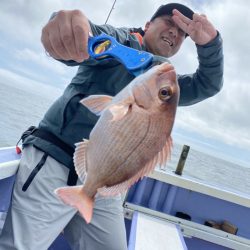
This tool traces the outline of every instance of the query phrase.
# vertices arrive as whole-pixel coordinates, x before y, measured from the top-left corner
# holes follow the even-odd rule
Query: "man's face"
[[[166,16],[161,16],[156,18],[152,21],[147,23],[145,27],[145,34],[143,38],[144,44],[149,52],[154,53],[152,54],[168,57],[170,57],[177,53],[181,45],[185,38],[185,32],[180,29],[173,21],[171,16],[164,15]]]

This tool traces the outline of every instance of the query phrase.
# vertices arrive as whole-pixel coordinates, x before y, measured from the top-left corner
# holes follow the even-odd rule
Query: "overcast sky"
[[[249,110],[250,106],[250,89],[249,85],[250,69],[249,57],[250,53],[250,17],[249,13],[250,1],[244,0],[235,1],[231,0],[191,0],[187,1],[174,1],[186,4],[196,12],[206,14],[209,19],[220,32],[224,41],[225,70],[224,81],[224,86],[221,92],[212,98],[192,106],[179,108],[175,125],[173,136],[177,142],[190,145],[200,150],[224,157],[250,167],[250,134],[249,130],[250,120]],[[89,19],[98,24],[104,23],[114,0],[94,0],[90,1],[84,0],[35,0],[0,0],[0,76],[2,80],[14,82],[18,84],[24,84],[27,88],[37,86],[41,84],[50,85],[62,90],[70,81],[76,72],[76,68],[70,68],[63,65],[46,56],[40,41],[41,30],[49,18],[52,12],[64,9],[79,9],[85,12]],[[115,26],[123,26],[144,27],[145,22],[148,21],[159,5],[167,3],[169,1],[151,0],[117,0],[116,4],[108,23]],[[197,58],[196,49],[190,38],[187,38],[178,55],[170,59],[179,74],[192,73],[197,69]]]

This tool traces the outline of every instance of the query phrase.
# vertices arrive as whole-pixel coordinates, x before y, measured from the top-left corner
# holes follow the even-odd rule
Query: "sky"
[[[249,113],[250,105],[250,93],[249,78],[250,64],[249,60],[250,50],[250,17],[249,13],[250,1],[246,0],[193,0],[179,1],[174,1],[185,4],[196,12],[205,14],[222,36],[224,44],[225,67],[224,72],[224,85],[222,91],[213,97],[192,106],[178,108],[173,134],[173,139],[179,143],[189,145],[196,149],[245,166],[250,167],[250,117]],[[40,41],[41,31],[52,13],[64,9],[81,9],[91,21],[97,24],[104,24],[114,0],[95,0],[91,1],[81,0],[35,0],[0,0],[0,79],[22,85],[23,83],[28,88],[44,85],[53,87],[55,92],[62,91],[76,73],[77,67],[68,67],[47,56]],[[156,9],[162,4],[168,3],[170,1],[150,0],[118,0],[111,14],[108,23],[117,27],[143,27],[153,14]],[[195,72],[198,64],[196,48],[191,39],[187,38],[178,54],[170,59],[178,74],[187,74]]]

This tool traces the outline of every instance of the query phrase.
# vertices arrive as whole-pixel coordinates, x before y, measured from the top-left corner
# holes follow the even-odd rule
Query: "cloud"
[[[64,90],[51,86],[50,86],[42,82],[31,80],[30,78],[24,77],[11,71],[1,68],[0,69],[0,78],[3,83],[12,85],[21,90],[24,89],[28,92],[33,93],[37,95],[42,97],[45,96],[50,96],[54,98],[58,97],[62,92]]]
[[[27,48],[25,48],[21,50],[16,50],[14,55],[16,59],[25,62],[33,63],[60,75],[65,75],[66,73],[65,69],[65,65],[61,63],[46,55],[45,52],[38,52],[34,50]]]
[[[246,148],[250,149],[250,134],[248,128],[250,124],[250,116],[247,115],[250,105],[249,68],[249,62],[250,44],[246,42],[250,37],[249,33],[244,31],[248,30],[250,26],[250,19],[248,13],[250,2],[242,0],[237,2],[227,1],[176,1],[188,5],[199,13],[205,13],[208,18],[222,35],[224,43],[224,55],[225,59],[224,78],[224,86],[221,92],[215,96],[193,106],[179,108],[176,123],[177,127],[194,133],[198,133],[206,138],[215,139],[219,140],[229,145],[235,145],[242,148]],[[195,46],[191,39],[187,38],[178,54],[170,59],[179,74],[194,73],[198,65],[196,50]],[[159,0],[155,6],[159,6]]]
[[[248,115],[248,111],[250,104],[249,85],[245,82],[240,82],[236,79],[234,79],[232,84],[227,84],[228,78],[225,76],[225,85],[223,91],[217,95],[207,100],[192,106],[179,108],[177,118],[176,124],[182,128],[188,129],[190,131],[198,132],[208,138],[215,138],[220,140],[227,144],[234,144],[243,148],[250,148],[250,140],[249,129],[250,119]]]
[[[109,10],[111,7],[113,2],[112,0],[108,0],[104,2],[102,0],[88,1],[82,1],[54,0],[52,1],[48,0],[30,1],[20,0],[15,1],[0,1],[0,23],[5,25],[0,25],[0,32],[7,34],[11,37],[17,41],[25,41],[26,44],[37,47],[38,43],[40,47],[40,37],[42,28],[48,21],[52,13],[64,9],[80,9],[88,14],[88,17],[95,20],[97,22],[104,22]],[[96,6],[101,6],[97,10]]]

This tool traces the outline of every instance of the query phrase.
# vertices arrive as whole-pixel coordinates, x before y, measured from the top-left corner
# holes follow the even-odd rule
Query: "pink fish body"
[[[81,103],[94,113],[100,117],[92,131],[89,139],[76,144],[76,148],[74,156],[74,162],[76,171],[83,185],[74,187],[63,187],[55,190],[56,194],[63,200],[63,202],[77,208],[88,224],[91,221],[94,203],[94,198],[97,192],[102,195],[114,195],[125,191],[133,184],[141,178],[151,172],[157,164],[161,165],[165,164],[170,155],[172,141],[170,136],[174,122],[176,110],[179,98],[179,88],[176,78],[176,74],[172,65],[165,63],[154,67],[136,78],[114,97],[101,95],[90,96],[82,100]]]

